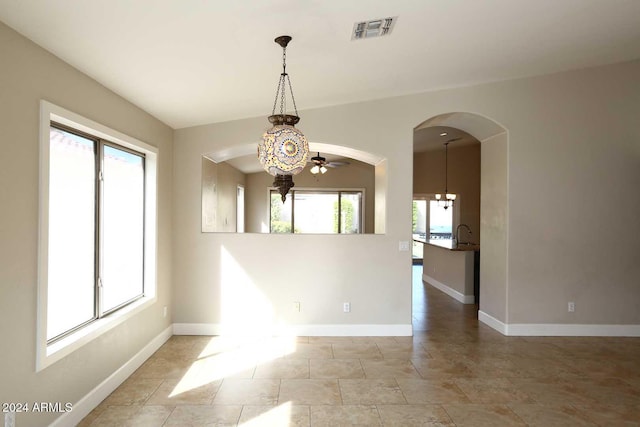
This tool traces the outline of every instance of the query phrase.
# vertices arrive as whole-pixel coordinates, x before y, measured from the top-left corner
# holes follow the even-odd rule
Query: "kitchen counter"
[[[479,277],[479,256],[480,246],[476,244],[455,244],[452,239],[431,239],[427,240],[413,238],[424,244],[423,269],[423,280],[446,293],[457,300],[465,304],[472,304],[477,303],[477,296],[479,292],[476,282]]]
[[[459,244],[454,243],[454,240],[450,239],[431,239],[427,241],[423,241],[423,243],[442,248],[454,251],[480,251],[480,245],[476,244],[469,244],[465,243]]]

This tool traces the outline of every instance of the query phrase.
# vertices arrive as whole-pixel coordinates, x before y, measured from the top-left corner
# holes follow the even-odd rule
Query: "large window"
[[[144,155],[52,122],[50,130],[49,171],[49,240],[47,322],[47,341],[51,342],[63,337],[89,322],[104,316],[144,295]]]
[[[40,163],[41,168],[40,181],[39,272],[38,285],[37,370],[46,367],[155,302],[156,284],[156,225],[157,149],[151,146],[49,103],[41,100]]]
[[[292,190],[287,197],[286,202],[282,203],[280,195],[276,190],[270,190],[270,233],[345,234],[353,234],[362,233],[363,191],[359,190]]]
[[[453,236],[453,230],[454,216],[457,206],[446,208],[440,205],[433,195],[424,195],[422,196],[415,196],[413,202],[413,237],[419,239],[425,240],[434,239],[451,239]],[[460,203],[459,198],[456,203]]]

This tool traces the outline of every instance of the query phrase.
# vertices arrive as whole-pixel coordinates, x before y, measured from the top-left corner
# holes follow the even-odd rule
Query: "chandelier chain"
[[[282,81],[282,76],[281,76],[278,82],[278,84],[275,97],[272,111],[272,115],[274,115],[275,114],[277,102],[281,91]]]
[[[293,104],[294,107],[295,115],[298,116],[298,113],[294,95],[293,93],[292,86],[290,80],[290,79],[287,74],[287,80],[289,87]]]

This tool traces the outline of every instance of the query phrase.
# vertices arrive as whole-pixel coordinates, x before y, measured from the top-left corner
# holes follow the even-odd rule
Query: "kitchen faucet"
[[[469,226],[465,224],[459,224],[456,229],[456,240],[457,244],[460,244],[459,234],[460,230],[461,227],[465,227],[467,230],[469,235],[473,235]]]

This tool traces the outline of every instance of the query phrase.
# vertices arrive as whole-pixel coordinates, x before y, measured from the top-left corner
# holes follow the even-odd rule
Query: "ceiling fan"
[[[314,164],[310,171],[312,174],[316,174],[320,173],[323,174],[327,172],[328,168],[332,168],[349,165],[350,163],[347,161],[331,161],[327,162],[326,158],[322,156],[321,157],[318,151],[317,153],[318,154],[310,159],[310,163]]]

